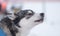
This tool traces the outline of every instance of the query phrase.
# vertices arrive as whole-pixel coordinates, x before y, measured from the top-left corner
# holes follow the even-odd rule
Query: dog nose
[[[40,16],[44,17],[44,13],[40,13]]]

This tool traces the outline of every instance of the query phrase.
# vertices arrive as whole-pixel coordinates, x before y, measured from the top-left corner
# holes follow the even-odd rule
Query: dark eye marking
[[[29,15],[33,15],[33,13],[28,13],[30,14],[26,14]]]
[[[27,19],[31,18],[34,14],[35,13],[31,13],[27,14],[26,20]]]
[[[28,19],[32,17],[34,15],[34,11],[30,10],[27,10],[28,14],[27,12],[26,17],[27,15],[26,19]]]

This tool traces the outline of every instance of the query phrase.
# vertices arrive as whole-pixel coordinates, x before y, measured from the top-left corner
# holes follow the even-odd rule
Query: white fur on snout
[[[40,23],[41,22],[35,22],[33,21],[41,19],[41,15],[40,17],[39,13],[34,14],[32,17],[31,17],[28,19],[27,20],[25,16],[22,20],[21,18],[21,22],[20,20],[19,24],[21,27],[22,28],[18,28],[20,32],[21,33],[17,33],[17,36],[27,36],[31,28],[32,28]]]

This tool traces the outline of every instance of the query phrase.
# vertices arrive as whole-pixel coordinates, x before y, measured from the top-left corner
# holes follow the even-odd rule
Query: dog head
[[[19,13],[21,14],[17,14],[21,16],[19,17],[22,18],[19,23],[21,27],[25,27],[34,26],[42,22],[43,22],[44,18],[44,13],[35,13],[34,11],[30,10],[23,10],[23,11]]]
[[[19,32],[20,33],[17,33],[18,36],[26,36],[31,28],[32,28],[40,23],[42,23],[44,19],[44,13],[35,13],[34,11],[30,10],[22,10],[22,11],[18,13],[20,14],[18,14],[21,19],[19,23],[19,25],[22,27],[18,28]],[[21,35],[19,35],[19,34],[20,34]]]

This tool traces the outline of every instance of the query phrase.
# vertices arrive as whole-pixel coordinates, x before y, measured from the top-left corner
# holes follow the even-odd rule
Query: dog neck
[[[30,26],[26,25],[26,27],[23,27],[19,28],[19,32],[20,31],[17,35],[18,36],[27,36],[32,28],[33,28],[33,25],[28,25]]]

